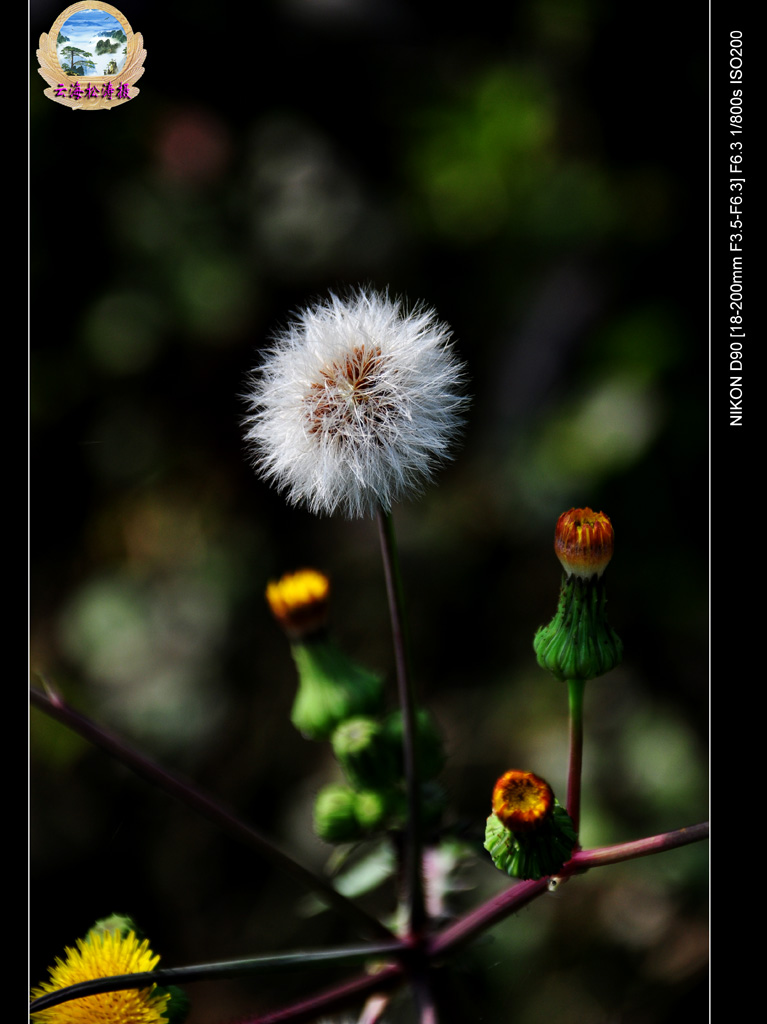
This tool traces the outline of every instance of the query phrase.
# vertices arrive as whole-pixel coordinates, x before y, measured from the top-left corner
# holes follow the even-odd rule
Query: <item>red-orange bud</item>
[[[560,516],[555,529],[555,552],[566,573],[588,579],[594,576],[600,577],[611,559],[614,547],[614,533],[610,519],[601,512],[597,513],[588,508],[578,509],[573,508]]]
[[[510,770],[500,777],[494,787],[492,799],[492,810],[501,823],[511,832],[528,832],[533,831],[549,818],[554,808],[554,795],[549,783],[532,773],[518,770]]]

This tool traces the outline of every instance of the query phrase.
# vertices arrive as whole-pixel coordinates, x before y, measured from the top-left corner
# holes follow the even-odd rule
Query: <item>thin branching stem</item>
[[[428,953],[432,962],[462,946],[538,897],[547,891],[548,878],[536,881],[521,881],[487,901],[446,928],[436,936],[428,946]]]
[[[709,835],[709,822],[704,822],[665,833],[615,845],[576,852],[565,867],[568,874],[576,873],[596,867],[604,866],[663,852],[706,839]]]
[[[393,637],[398,692],[403,724],[403,752],[408,808],[404,855],[404,875],[405,895],[409,917],[410,938],[416,938],[423,933],[426,923],[422,868],[422,852],[420,790],[415,738],[416,728],[416,704],[411,679],[409,654],[404,613],[404,600],[392,516],[390,512],[380,509],[378,515],[379,531]]]
[[[299,1001],[287,1007],[242,1019],[238,1024],[308,1024],[316,1021],[322,1014],[334,1014],[348,1008],[357,1006],[368,996],[389,991],[401,985],[405,978],[403,968],[399,965],[388,965],[376,973],[360,976],[326,991]]]
[[[193,982],[268,972],[269,974],[315,968],[325,969],[329,966],[347,966],[380,958],[395,957],[404,950],[401,942],[305,951],[173,968],[164,968],[130,974],[92,979],[59,989],[36,998],[30,1005],[30,1013],[42,1011],[71,1000],[102,993],[146,987],[156,984],[163,986],[188,984]]]
[[[117,759],[139,776],[155,785],[221,828],[225,833],[243,842],[275,867],[288,875],[298,884],[317,895],[320,900],[344,916],[364,934],[382,941],[393,942],[397,940],[391,931],[332,887],[326,881],[305,868],[233,813],[188,782],[170,773],[90,719],[71,708],[59,697],[52,699],[42,692],[32,688],[31,703]]]
[[[487,901],[442,931],[430,943],[427,952],[432,961],[452,952],[545,893],[551,880],[545,878],[535,881],[522,881]],[[706,839],[710,833],[708,823],[702,823],[666,833],[612,846],[576,852],[559,873],[560,879],[598,867],[663,852]]]
[[[418,971],[412,978],[411,982],[417,1008],[419,1024],[439,1024],[439,1018],[437,1006],[432,987],[432,980],[428,970]]]

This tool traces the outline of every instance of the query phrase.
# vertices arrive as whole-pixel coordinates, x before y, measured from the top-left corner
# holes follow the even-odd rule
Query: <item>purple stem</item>
[[[427,952],[430,958],[438,958],[463,945],[547,891],[548,878],[536,881],[522,881],[487,901],[445,929],[431,941]]]
[[[666,851],[708,838],[709,834],[709,823],[705,822],[673,831],[620,844],[576,852],[568,863],[562,873],[572,874],[587,870],[593,867],[598,867],[646,856]]]
[[[417,1007],[419,1024],[439,1024],[439,1018],[433,990],[431,976],[427,969],[415,971],[411,978],[411,984]]]
[[[238,1024],[301,1024],[301,1022],[314,1022],[321,1014],[335,1013],[348,1007],[358,1005],[363,998],[372,994],[391,990],[401,984],[404,979],[403,969],[397,965],[389,965],[377,973],[362,976],[337,986],[330,990],[308,998],[278,1010],[242,1019]]]
[[[568,688],[569,718],[569,761],[566,809],[573,822],[575,833],[579,836],[580,826],[580,812],[583,742],[583,709],[585,681],[570,678],[567,682]]]

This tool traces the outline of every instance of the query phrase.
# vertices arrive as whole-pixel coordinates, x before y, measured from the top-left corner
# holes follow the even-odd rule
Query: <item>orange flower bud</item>
[[[327,621],[330,584],[327,577],[314,569],[304,569],[291,574],[286,574],[278,581],[269,583],[266,590],[266,597],[274,616],[289,636],[295,639],[302,638],[323,628]]]
[[[534,831],[551,816],[554,808],[554,795],[549,783],[532,773],[518,770],[510,770],[499,778],[493,790],[492,803],[492,811],[506,829],[514,833]]]
[[[555,529],[555,552],[568,576],[573,575],[588,579],[594,576],[600,577],[611,559],[614,547],[614,534],[610,519],[601,512],[595,513],[589,508],[577,509],[573,508],[560,516]]]

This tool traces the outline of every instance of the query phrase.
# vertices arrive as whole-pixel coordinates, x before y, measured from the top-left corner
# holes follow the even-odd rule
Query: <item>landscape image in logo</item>
[[[97,9],[87,9],[74,12],[62,26],[57,38],[57,56],[62,69],[68,76],[110,76],[118,74],[124,65],[127,53],[127,37],[119,21],[108,12]]]

